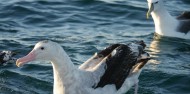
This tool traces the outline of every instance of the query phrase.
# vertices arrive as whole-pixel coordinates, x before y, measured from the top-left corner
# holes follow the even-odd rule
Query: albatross
[[[147,0],[149,9],[147,13],[147,17],[148,19],[150,14],[151,15],[154,21],[155,27],[155,32],[160,35],[163,36],[174,37],[186,39],[190,39],[190,12],[183,12],[180,16],[176,17],[171,16],[167,10],[165,8],[163,4],[164,2],[161,0]]]
[[[41,41],[37,43],[31,52],[27,55],[21,58],[17,59],[16,64],[19,67],[23,65],[28,62],[39,60],[51,61],[53,68],[54,80],[53,93],[56,94],[123,94],[127,92],[131,87],[135,85],[135,94],[137,94],[138,86],[138,82],[139,82],[138,78],[144,66],[150,58],[149,54],[148,53],[144,51],[145,45],[146,46],[144,42],[142,41],[126,44],[114,44],[95,54],[85,62],[78,67],[74,65],[69,57],[62,47],[62,46],[55,42],[48,40],[44,40],[46,41]]]

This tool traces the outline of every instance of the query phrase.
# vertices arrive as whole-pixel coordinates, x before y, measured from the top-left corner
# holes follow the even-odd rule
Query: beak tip
[[[21,67],[23,65],[20,64],[16,64],[17,67]]]
[[[149,19],[150,13],[149,12],[146,14],[146,18]]]
[[[16,66],[19,67],[20,67],[19,63],[17,62],[16,61]]]
[[[22,63],[17,60],[16,62],[16,66],[19,67],[21,67]]]
[[[154,10],[154,4],[151,4],[151,5],[146,15],[147,17],[148,20],[149,18],[149,17]]]

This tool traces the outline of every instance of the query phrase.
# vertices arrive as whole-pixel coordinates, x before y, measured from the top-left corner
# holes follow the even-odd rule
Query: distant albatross
[[[154,21],[155,27],[155,32],[158,34],[163,36],[174,37],[186,39],[190,39],[190,12],[185,12],[176,18],[171,16],[165,8],[163,4],[163,1],[161,0],[147,0],[148,2],[149,9],[147,13],[147,17],[148,19],[150,14],[151,14]]]
[[[40,42],[36,44],[34,48],[28,55],[17,60],[16,64],[20,67],[22,65],[28,62],[36,60],[45,60],[50,61],[52,62],[54,77],[54,94],[123,94],[127,92],[132,86],[136,85],[135,94],[137,94],[138,78],[142,70],[142,67],[146,64],[149,59],[149,54],[144,51],[145,45],[143,41],[136,42],[134,43],[130,43],[126,45],[122,44],[115,44],[110,46],[96,54],[89,59],[78,68],[74,65],[69,57],[59,44],[56,43],[51,41],[46,40]]]

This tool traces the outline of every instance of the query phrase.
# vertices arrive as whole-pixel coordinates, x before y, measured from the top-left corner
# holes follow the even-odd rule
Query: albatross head
[[[162,6],[163,8],[162,4],[162,0],[147,0],[149,9],[147,13],[147,19],[148,19],[151,13],[151,12],[156,11],[158,11]]]
[[[41,41],[37,43],[31,52],[27,55],[21,58],[20,58],[16,61],[16,65],[19,67],[26,63],[31,61],[40,60],[53,61],[53,60],[58,54],[58,52],[59,54],[61,50],[62,52],[62,47],[56,43],[51,41],[45,40],[46,41]]]

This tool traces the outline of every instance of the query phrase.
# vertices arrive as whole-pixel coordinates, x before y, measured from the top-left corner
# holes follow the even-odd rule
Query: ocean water
[[[146,50],[150,54],[152,58],[145,67],[139,78],[140,81],[139,86],[139,94],[190,94],[190,40],[154,36],[154,24],[152,19],[146,19],[147,5],[146,0],[0,0],[0,50],[9,50],[18,51],[19,53],[16,57],[21,57],[27,54],[37,42],[46,39],[55,41],[62,45],[65,50],[71,58],[75,65],[79,65],[90,57],[96,52],[104,48],[110,44],[119,43],[127,43],[136,40],[144,40],[147,45]],[[16,67],[15,63],[4,66],[0,66],[0,94],[52,94],[53,86],[53,73],[51,64],[48,62],[33,62],[25,65],[21,68]],[[190,7],[190,0],[165,0],[165,6],[172,15],[177,16],[183,11],[189,11]],[[134,88],[133,88],[125,94],[134,94]]]

